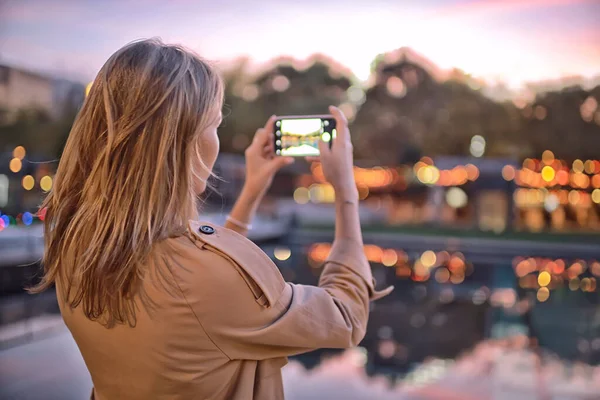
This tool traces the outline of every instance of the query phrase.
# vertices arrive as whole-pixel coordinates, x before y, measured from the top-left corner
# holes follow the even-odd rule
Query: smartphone
[[[336,136],[336,121],[332,115],[314,115],[310,116],[285,116],[277,117],[274,123],[274,130],[275,154],[282,156],[292,156],[296,157],[315,156],[320,156],[318,144],[320,140],[329,143],[330,148]]]

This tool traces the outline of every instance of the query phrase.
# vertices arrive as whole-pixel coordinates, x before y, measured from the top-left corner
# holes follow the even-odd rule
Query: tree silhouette
[[[538,95],[532,104],[523,110],[523,124],[522,128],[523,134],[527,136],[534,154],[541,154],[544,150],[549,149],[553,151],[557,157],[569,160],[590,158],[597,159],[600,146],[600,127],[597,122],[600,110],[595,110],[586,122],[581,111],[582,104],[590,97],[596,101],[600,100],[600,85],[589,91],[577,87],[568,87],[558,91],[543,93]]]
[[[351,85],[351,77],[337,74],[334,67],[328,64],[326,58],[320,57],[305,69],[296,68],[291,62],[279,62],[255,77],[244,76],[245,70],[242,66],[226,73],[227,84],[225,122],[219,130],[223,151],[241,152],[249,142],[256,129],[264,125],[265,121],[273,114],[282,115],[326,114],[328,105],[338,105],[346,100],[346,91]]]
[[[597,149],[600,144],[600,109],[587,116],[587,121],[582,118],[580,107],[591,95],[596,100],[587,100],[592,107],[600,97],[600,87],[587,91],[577,87],[539,94],[533,103],[519,108],[512,101],[498,102],[482,94],[482,84],[457,69],[444,76],[429,62],[408,49],[400,49],[394,53],[378,55],[372,65],[373,72],[372,85],[366,92],[366,100],[358,112],[352,128],[359,156],[386,164],[395,164],[403,161],[407,148],[418,148],[425,155],[448,155],[469,156],[470,139],[475,135],[482,135],[487,141],[485,156],[521,159],[525,157],[539,157],[544,150],[550,149],[564,159],[597,158]]]

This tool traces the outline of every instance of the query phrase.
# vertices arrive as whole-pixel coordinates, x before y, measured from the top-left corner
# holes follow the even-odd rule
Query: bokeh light
[[[570,204],[574,206],[578,206],[581,205],[582,200],[582,196],[580,192],[575,190],[571,190],[568,195],[568,200]]]
[[[17,173],[21,170],[22,166],[22,161],[18,158],[14,157],[16,158],[11,159],[10,163],[9,164],[9,168],[13,173]]]
[[[474,165],[472,164],[467,164],[465,167],[467,173],[467,177],[469,181],[476,181],[478,178],[480,173],[478,168]]]
[[[550,150],[545,150],[542,154],[542,162],[543,160],[544,164],[549,165],[553,163],[555,159],[554,153]]]
[[[290,86],[290,82],[288,78],[282,75],[278,75],[273,78],[271,84],[274,90],[278,92],[282,92],[286,91],[289,87]]]
[[[507,165],[502,168],[502,175],[503,179],[507,181],[511,181],[515,178],[516,174],[516,171],[514,167],[510,165]]]
[[[447,283],[450,277],[450,272],[445,268],[440,268],[436,270],[435,274],[435,278],[437,282],[442,283]]]
[[[245,101],[250,102],[251,102],[257,99],[260,93],[258,86],[253,84],[248,84],[250,85],[245,85],[242,90],[241,96]]]
[[[34,188],[35,182],[34,178],[30,175],[27,175],[23,177],[22,181],[22,185],[24,189],[29,191],[30,190]]]
[[[591,282],[590,278],[586,277],[582,279],[581,280],[580,285],[580,289],[585,292],[589,292],[591,287]]]
[[[391,76],[391,77],[387,79],[386,85],[386,89],[389,95],[396,98],[403,98],[406,93],[406,87],[403,82],[400,78],[395,76]]]
[[[52,182],[52,178],[49,176],[45,176],[41,178],[40,183],[40,188],[45,192],[47,192],[51,190],[53,181]]]
[[[584,164],[582,160],[578,159],[574,161],[572,165],[572,170],[577,173],[583,173],[584,169]]]
[[[539,120],[543,120],[545,119],[547,115],[547,111],[546,108],[540,105],[539,105],[535,107],[534,112],[535,117]]]
[[[357,188],[359,196],[359,200],[365,200],[368,196],[370,191],[368,186],[364,185],[357,185]]]
[[[486,146],[486,142],[484,138],[483,137],[479,135],[474,135],[471,140],[470,149],[469,149],[472,156],[477,157],[481,157],[484,155]]]
[[[461,188],[453,187],[447,190],[446,197],[446,201],[450,207],[457,209],[466,206],[468,201],[468,197],[466,193]]]
[[[579,289],[580,285],[580,281],[579,278],[575,277],[569,281],[569,288],[571,291],[575,291]]]
[[[296,203],[301,204],[305,204],[309,202],[310,200],[310,193],[308,189],[304,187],[297,187],[293,193],[293,197]]]
[[[355,104],[362,104],[366,101],[366,96],[364,90],[358,86],[351,86],[347,91],[348,100]]]
[[[291,255],[291,250],[287,247],[276,247],[274,250],[274,257],[278,260],[283,261],[289,259]]]
[[[544,207],[547,212],[552,212],[556,210],[560,205],[560,201],[558,197],[554,194],[550,194],[545,198],[544,203]]]
[[[417,177],[419,181],[425,184],[432,185],[438,182],[440,177],[440,173],[439,169],[434,166],[425,166],[418,169],[417,173]]]
[[[26,151],[24,147],[22,146],[17,146],[13,151],[13,157],[21,160],[25,157],[26,153]]]
[[[395,265],[398,261],[398,256],[396,251],[392,249],[386,249],[388,250],[384,250],[381,259],[382,264],[388,267],[391,267]]]
[[[429,268],[433,267],[436,263],[436,255],[434,251],[428,250],[423,253],[420,258],[421,262],[424,267]]]
[[[597,171],[594,170],[596,169],[595,162],[592,160],[587,160],[584,164],[584,169],[587,174],[593,174]]]
[[[47,211],[47,207],[43,207],[45,208],[42,208],[38,211],[37,216],[41,221],[44,221],[46,216]]]
[[[86,85],[85,92],[85,93],[86,98],[89,94],[89,93],[91,90],[93,84],[93,80],[92,82],[90,82]]]
[[[33,220],[33,216],[30,212],[26,212],[22,215],[21,219],[24,224],[28,226],[32,224]]]
[[[543,180],[547,182],[551,182],[555,177],[555,170],[550,166],[544,166],[542,170],[542,176]]]
[[[450,276],[450,281],[454,284],[459,284],[463,282],[465,278],[466,277],[462,274],[452,274],[451,278]]]
[[[600,189],[594,189],[591,196],[593,202],[597,204],[600,204]]]
[[[543,287],[547,286],[550,284],[551,280],[551,274],[546,271],[542,271],[538,276],[538,284]]]
[[[536,298],[537,297],[538,302],[543,302],[547,301],[550,295],[550,292],[548,288],[546,287],[542,287],[537,290]]]

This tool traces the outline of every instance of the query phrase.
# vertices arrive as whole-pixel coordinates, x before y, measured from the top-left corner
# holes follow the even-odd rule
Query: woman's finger
[[[338,108],[334,106],[329,106],[329,110],[336,120],[336,122],[340,122],[343,126],[347,126],[348,122],[345,116],[342,111]]]
[[[270,133],[273,133],[274,125],[276,118],[277,118],[276,115],[272,115],[267,121],[263,129]]]
[[[267,121],[264,127],[258,129],[255,134],[253,138],[252,143],[260,143],[261,147],[267,143],[272,140],[273,127],[276,117],[277,116],[273,115]]]
[[[348,122],[345,116],[342,111],[338,108],[330,105],[329,110],[334,117],[336,121],[336,130],[337,134],[336,137],[336,141],[342,141],[349,140]],[[335,140],[334,143],[335,145]]]
[[[305,160],[310,163],[315,162],[320,162],[320,157],[316,156],[309,156],[305,157]]]
[[[256,144],[260,144],[262,148],[262,144],[264,141],[264,128],[259,128],[255,133],[255,134],[252,141],[252,145]]]

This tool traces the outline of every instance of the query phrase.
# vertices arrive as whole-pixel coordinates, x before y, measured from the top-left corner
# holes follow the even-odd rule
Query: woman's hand
[[[347,120],[342,111],[336,107],[330,106],[329,109],[336,121],[336,128],[337,134],[330,148],[328,143],[321,140],[319,143],[320,157],[309,157],[308,161],[320,161],[322,165],[324,174],[327,181],[332,185],[335,190],[336,198],[343,201],[349,200],[353,201],[358,199],[358,193],[354,177],[353,160],[353,149]]]
[[[257,130],[251,144],[245,151],[246,167],[246,179],[244,189],[250,196],[258,199],[262,198],[270,186],[274,176],[279,169],[294,162],[293,157],[286,157],[276,156],[274,151],[273,128],[276,117],[272,116],[266,123],[264,127]]]
[[[233,207],[226,223],[225,227],[236,231],[241,234],[245,234],[249,227],[260,201],[270,186],[274,176],[279,169],[294,162],[294,158],[275,156],[274,151],[273,128],[275,116],[272,116],[267,122],[263,128],[258,129],[251,144],[245,151],[246,167],[246,180],[239,197]]]

